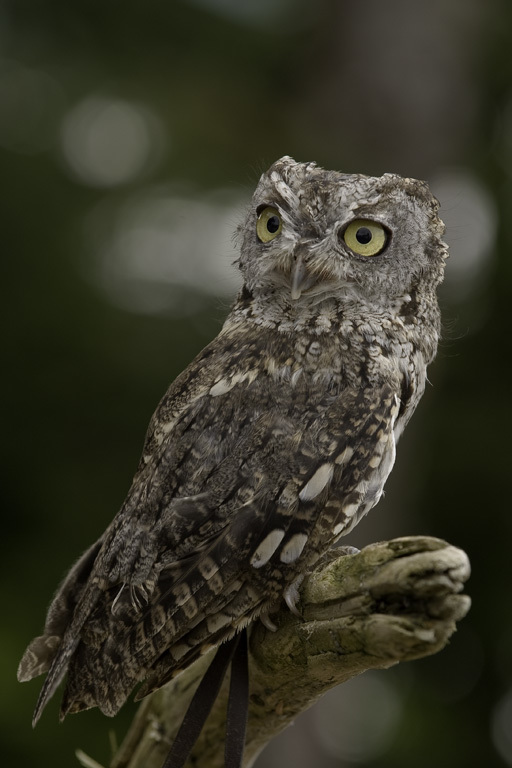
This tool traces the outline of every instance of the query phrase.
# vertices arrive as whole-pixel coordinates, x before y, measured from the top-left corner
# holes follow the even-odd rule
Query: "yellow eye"
[[[344,241],[349,248],[357,254],[364,256],[375,256],[382,252],[386,245],[388,237],[386,230],[383,225],[378,222],[364,219],[358,219],[351,222],[346,228],[343,234]]]
[[[281,217],[277,209],[268,205],[260,213],[257,220],[256,230],[258,238],[261,242],[266,243],[270,241],[280,234],[282,227],[282,222]]]

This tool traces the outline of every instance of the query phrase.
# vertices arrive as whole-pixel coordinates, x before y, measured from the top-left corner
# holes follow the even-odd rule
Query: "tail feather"
[[[67,671],[68,664],[79,641],[79,637],[75,635],[72,641],[62,645],[56,656],[54,658],[42,688],[40,692],[33,716],[32,725],[35,727],[46,705],[49,701],[62,681]]]
[[[26,682],[41,674],[48,671],[62,639],[60,635],[45,635],[34,638],[27,648],[19,664],[17,672],[17,678],[19,682]]]
[[[52,661],[38,699],[33,718],[33,726],[37,723],[45,706],[53,695],[66,674],[69,665],[80,642],[82,629],[95,606],[101,593],[101,589],[93,583],[84,590],[81,597],[76,606],[73,618]]]
[[[50,606],[46,621],[44,634],[35,638],[25,651],[18,668],[18,681],[25,682],[45,672],[48,673],[40,694],[34,714],[33,725],[37,723],[42,711],[65,675],[71,658],[79,642],[81,630],[97,599],[99,590],[95,585],[86,586],[102,543],[101,538],[86,551],[72,568],[58,590]]]

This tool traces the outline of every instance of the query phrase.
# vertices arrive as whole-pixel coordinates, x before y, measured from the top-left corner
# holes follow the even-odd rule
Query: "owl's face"
[[[326,171],[311,163],[298,163],[288,157],[282,157],[261,177],[245,222],[241,229],[243,240],[239,263],[248,289],[254,294],[288,297],[291,304],[317,302],[332,296],[342,300],[378,303],[380,297],[388,301],[420,290],[432,292],[442,279],[447,249],[441,238],[445,228],[437,214],[438,204],[425,183],[391,174],[375,177]]]

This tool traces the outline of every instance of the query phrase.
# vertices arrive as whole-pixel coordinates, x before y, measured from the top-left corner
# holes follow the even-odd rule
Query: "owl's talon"
[[[344,546],[342,547],[337,547],[335,551],[338,555],[347,556],[359,554],[361,550],[356,547],[352,546]]]
[[[302,614],[296,606],[300,599],[299,588],[304,578],[304,574],[300,574],[286,589],[283,596],[290,611],[297,617],[302,618]]]
[[[274,624],[270,618],[268,613],[264,613],[260,614],[259,618],[261,622],[268,630],[273,632],[277,631],[278,627]]]

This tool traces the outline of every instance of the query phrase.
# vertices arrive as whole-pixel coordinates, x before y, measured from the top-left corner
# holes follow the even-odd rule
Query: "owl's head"
[[[392,174],[374,177],[323,170],[314,163],[299,163],[286,156],[276,162],[261,177],[246,218],[240,230],[242,241],[239,263],[247,289],[252,295],[279,298],[293,305],[317,303],[325,298],[335,298],[343,302],[363,302],[373,306],[406,296],[432,295],[442,279],[447,247],[442,240],[444,226],[438,215],[439,204],[432,195],[426,183]]]

